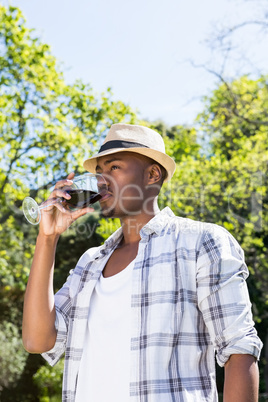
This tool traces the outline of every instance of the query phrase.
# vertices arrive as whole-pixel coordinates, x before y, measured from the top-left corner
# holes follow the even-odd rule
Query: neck
[[[129,216],[120,219],[123,232],[123,243],[126,244],[136,243],[136,242],[140,241],[140,236],[139,232],[150,220],[160,212],[159,208],[157,204],[157,198],[153,203],[152,207],[148,209],[147,213],[143,212],[137,215]]]

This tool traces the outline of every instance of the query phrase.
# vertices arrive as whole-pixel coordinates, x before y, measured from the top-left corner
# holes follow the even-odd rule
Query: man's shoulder
[[[122,230],[123,229],[119,228],[106,239],[104,243],[99,246],[90,248],[84,252],[78,261],[77,265],[83,266],[87,265],[91,261],[96,259],[104,254],[108,254],[113,248],[115,244],[119,241],[122,235]]]
[[[175,229],[176,228],[182,233],[196,234],[199,235],[205,233],[209,233],[212,235],[219,235],[225,233],[229,233],[225,228],[215,223],[196,220],[189,218],[185,217],[177,216],[170,210],[172,214],[169,213],[169,219],[170,220],[166,221],[167,226]]]
[[[231,243],[235,246],[239,246],[238,242],[228,230],[222,226],[214,223],[209,222],[205,222],[196,220],[185,217],[177,216],[169,209],[168,213],[165,220],[162,220],[161,230],[159,232],[160,237],[164,236],[170,236],[174,241],[182,243],[187,247],[200,247],[207,242],[210,243],[219,244],[217,245]]]
[[[101,246],[93,247],[92,247],[85,251],[79,259],[77,263],[77,265],[84,266],[97,257],[97,256],[100,252],[100,251],[103,247],[103,245],[99,245]]]

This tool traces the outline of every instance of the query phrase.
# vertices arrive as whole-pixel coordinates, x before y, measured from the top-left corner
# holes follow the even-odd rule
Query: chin
[[[106,209],[108,210],[102,209],[104,210],[101,210],[100,216],[104,218],[113,218],[117,217],[115,215],[115,210],[113,209]]]

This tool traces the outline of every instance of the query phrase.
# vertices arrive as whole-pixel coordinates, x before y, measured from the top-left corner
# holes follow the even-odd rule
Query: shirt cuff
[[[66,340],[67,330],[66,324],[64,319],[60,312],[56,310],[56,316],[55,327],[57,331],[57,336],[56,341],[54,347],[50,350],[44,353],[42,353],[42,357],[52,366],[53,366],[58,362],[65,351]]]
[[[253,327],[251,334],[247,336],[242,339],[238,338],[232,340],[232,342],[221,349],[217,350],[216,359],[219,366],[223,367],[229,359],[231,355],[236,354],[248,354],[254,356],[259,361],[261,350],[263,345],[256,332]]]

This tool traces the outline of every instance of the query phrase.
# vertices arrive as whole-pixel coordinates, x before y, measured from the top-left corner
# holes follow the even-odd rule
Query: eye
[[[115,170],[119,169],[119,166],[115,165],[112,165],[111,168],[111,170]]]

